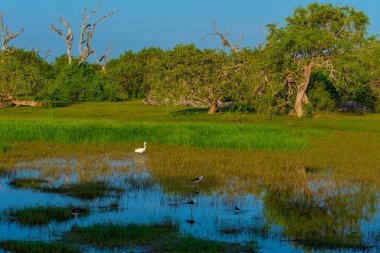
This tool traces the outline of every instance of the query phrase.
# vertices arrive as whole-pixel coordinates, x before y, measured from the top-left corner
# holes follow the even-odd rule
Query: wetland
[[[185,107],[143,106],[139,101],[116,103],[77,103],[67,107],[27,108],[7,108],[0,111],[0,248],[4,251],[24,252],[26,247],[32,252],[233,252],[379,252],[379,228],[380,118],[378,114],[348,115],[331,113],[319,114],[311,118],[296,118],[288,116],[270,117],[248,113],[226,112],[210,116],[199,110],[190,110]],[[141,155],[133,151],[147,141],[147,149]],[[200,176],[205,177],[198,183],[190,180]]]

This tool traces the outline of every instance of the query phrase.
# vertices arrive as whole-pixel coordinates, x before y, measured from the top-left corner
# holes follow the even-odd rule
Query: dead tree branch
[[[236,52],[240,51],[239,50],[239,46],[238,46],[243,37],[243,36],[241,33],[237,41],[233,44],[231,44],[228,40],[229,32],[223,33],[219,32],[218,28],[215,21],[213,21],[214,32],[209,34],[207,34],[202,38],[204,39],[209,37],[213,37],[218,36],[221,40],[221,44],[225,47],[227,47],[231,49],[231,51]]]
[[[23,28],[18,32],[17,33],[13,33],[9,32],[9,29],[7,24],[4,28],[4,23],[3,21],[4,17],[4,13],[0,13],[0,24],[1,34],[2,44],[2,48],[1,52],[3,52],[5,51],[7,47],[9,42],[13,39],[20,35],[24,30]]]
[[[67,50],[67,55],[69,64],[73,63],[72,62],[72,45],[74,37],[73,33],[71,29],[68,21],[64,21],[59,15],[58,18],[59,22],[63,24],[67,29],[67,33],[65,36],[62,32],[61,29],[58,29],[52,24],[51,23],[50,30],[55,32],[63,38],[66,44]]]
[[[94,55],[96,62],[100,65],[103,72],[105,73],[106,71],[106,65],[108,61],[111,48],[109,44],[106,49],[106,53],[102,55],[99,59],[97,58],[95,50],[94,51]]]
[[[88,19],[97,12],[102,5],[101,2],[97,7],[97,8],[92,11],[87,15],[86,16],[87,7],[84,7],[82,11],[82,26],[80,35],[79,46],[79,64],[80,64],[86,60],[93,52],[94,54],[94,50],[91,49],[90,42],[93,36],[93,33],[96,26],[100,21],[112,15],[113,15],[116,10],[116,8],[115,8],[110,12],[99,18],[93,23],[88,23]]]

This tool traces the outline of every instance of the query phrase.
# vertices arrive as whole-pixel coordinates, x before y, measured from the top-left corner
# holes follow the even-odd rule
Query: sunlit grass
[[[267,127],[252,125],[240,125],[216,123],[215,124],[203,123],[132,123],[134,122],[120,123],[101,121],[65,120],[0,120],[0,131],[8,134],[0,136],[0,141],[4,142],[25,141],[40,141],[58,143],[101,143],[148,142],[148,147],[152,144],[172,144],[204,148],[243,149],[258,149],[281,150],[307,147],[309,143],[306,137],[319,136],[325,136],[324,132],[320,130],[314,130],[310,129],[294,131],[289,129],[277,127]]]

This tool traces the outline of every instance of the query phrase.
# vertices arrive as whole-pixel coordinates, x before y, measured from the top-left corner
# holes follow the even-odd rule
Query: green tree
[[[232,65],[230,59],[224,51],[212,50],[209,49],[201,50],[192,45],[178,45],[172,50],[165,52],[162,60],[156,62],[152,67],[154,69],[149,79],[152,89],[151,88],[152,96],[168,103],[181,103],[181,101],[186,101],[191,103],[209,105],[209,114],[215,113],[218,108],[218,101],[222,101],[226,98],[230,97],[232,90],[232,86],[231,77],[229,69]]]
[[[71,102],[92,101],[100,101],[111,98],[112,94],[106,89],[106,81],[102,74],[91,65],[86,63],[81,64],[77,64],[62,63],[62,57],[59,57],[54,65],[56,76],[54,81],[50,87],[49,86],[48,95],[49,99],[54,100]],[[73,63],[77,63],[78,59],[73,59]]]
[[[271,51],[272,57],[276,64],[280,66],[282,71],[286,78],[292,80],[296,85],[295,92],[294,111],[297,116],[301,116],[304,114],[303,105],[309,103],[307,92],[312,74],[317,69],[327,69],[331,75],[334,75],[334,63],[333,59],[339,55],[348,54],[362,46],[365,41],[366,30],[369,23],[367,16],[362,11],[357,11],[351,7],[335,7],[331,4],[325,4],[313,3],[304,8],[300,7],[295,10],[292,16],[286,18],[286,25],[281,28],[274,24],[267,25],[269,32],[267,39],[267,50]]]
[[[107,66],[107,79],[110,86],[118,95],[119,98],[123,99],[130,98],[145,97],[150,89],[149,83],[147,81],[148,77],[151,73],[151,62],[161,58],[163,51],[158,48],[148,48],[134,54],[132,51],[127,51],[122,55],[119,58],[111,60]]]
[[[51,67],[34,51],[27,51],[15,48],[9,48],[0,54],[0,94],[5,94],[16,95],[20,93],[31,96],[41,96],[41,92],[49,83],[52,76]]]

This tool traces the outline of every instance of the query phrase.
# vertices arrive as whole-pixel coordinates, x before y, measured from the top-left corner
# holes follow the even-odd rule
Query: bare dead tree
[[[3,52],[5,51],[7,47],[9,42],[13,39],[20,35],[24,30],[23,28],[18,32],[17,33],[13,33],[9,32],[9,29],[7,24],[4,28],[4,23],[3,21],[4,17],[4,13],[0,13],[0,24],[1,34],[2,44],[2,48],[1,52]]]
[[[84,7],[82,11],[82,24],[79,43],[79,64],[80,64],[85,61],[90,55],[94,53],[94,50],[91,49],[90,42],[93,36],[93,33],[96,26],[100,21],[112,15],[113,15],[116,10],[116,8],[115,8],[110,12],[99,18],[93,23],[87,23],[89,18],[97,12],[102,5],[100,2],[96,9],[92,11],[87,15],[86,16],[87,7]]]
[[[72,62],[72,45],[74,37],[73,33],[71,29],[68,21],[64,21],[59,15],[58,18],[59,22],[63,24],[67,29],[67,33],[65,36],[62,32],[61,29],[58,29],[52,24],[51,23],[50,30],[55,32],[63,38],[66,44],[67,50],[67,55],[69,64],[73,63]]]
[[[204,39],[210,37],[214,37],[218,36],[220,38],[221,42],[222,45],[231,49],[231,51],[236,52],[240,51],[239,50],[239,44],[243,37],[243,36],[241,33],[237,41],[233,44],[231,44],[228,40],[228,38],[230,34],[229,32],[223,33],[219,32],[218,28],[216,24],[215,19],[213,22],[214,32],[209,34],[207,34],[202,38]]]
[[[105,73],[106,71],[106,65],[108,61],[111,48],[109,44],[106,49],[105,55],[104,53],[99,59],[97,58],[95,50],[94,51],[94,55],[96,62],[100,65],[103,72]]]

